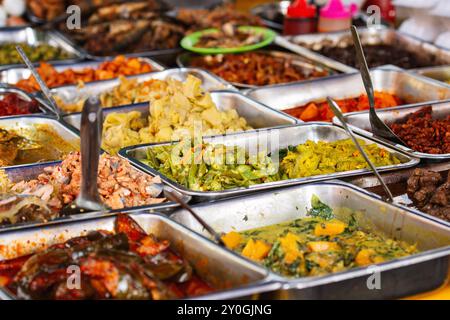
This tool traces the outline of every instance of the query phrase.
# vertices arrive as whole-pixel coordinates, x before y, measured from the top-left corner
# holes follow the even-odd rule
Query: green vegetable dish
[[[20,45],[28,57],[32,62],[55,60],[61,60],[65,59],[72,58],[72,55],[65,51],[61,48],[52,46],[48,44],[39,44],[31,46],[25,43],[5,43],[0,45],[0,64],[19,64],[24,63],[16,49],[16,45]]]
[[[312,207],[308,212],[308,217],[288,222],[240,232],[232,231],[223,236],[223,240],[229,249],[233,250],[240,254],[261,264],[275,272],[287,277],[294,277],[317,276],[342,271],[349,269],[383,262],[407,256],[418,252],[416,246],[388,238],[383,235],[364,230],[357,225],[356,220],[353,215],[345,222],[336,218],[331,208],[313,196],[311,203]]]
[[[250,156],[240,147],[226,148],[222,145],[198,144],[193,148],[186,143],[149,148],[147,152],[147,158],[140,160],[167,177],[192,190],[199,191],[215,191],[243,187],[248,187],[252,185],[282,180],[299,178],[367,168],[367,164],[350,139],[333,142],[320,142],[307,141],[303,144],[285,149],[279,151],[279,166],[264,152]],[[360,142],[366,152],[377,167],[399,164],[401,161],[384,149],[380,148],[375,144],[366,144],[361,140]]]

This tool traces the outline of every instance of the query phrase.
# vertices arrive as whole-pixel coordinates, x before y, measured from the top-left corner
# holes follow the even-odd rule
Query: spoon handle
[[[329,97],[327,97],[327,101],[330,107],[335,115],[339,120],[351,138],[356,147],[372,170],[379,181],[388,197],[389,202],[394,202],[392,193],[387,186],[379,173],[376,167],[369,158],[366,153],[357,140],[354,134],[347,124],[343,115],[338,106],[336,102]]]
[[[213,237],[216,243],[220,245],[225,246],[225,244],[222,239],[222,238],[219,233],[218,233],[202,218],[188,205],[181,199],[173,191],[168,189],[169,188],[165,188],[165,194],[169,200],[176,202],[184,209],[188,211]]]
[[[20,45],[17,45],[16,48],[22,59],[27,66],[38,83],[39,86],[42,92],[48,101],[52,110],[57,116],[59,119],[61,115],[61,113],[54,99],[53,98],[49,89],[38,73],[36,69],[23,50]]]
[[[374,95],[374,91],[372,81],[370,75],[369,69],[365,57],[364,59],[364,54],[362,46],[359,35],[355,26],[351,26],[351,31],[353,39],[356,52],[356,55],[358,62],[362,79],[369,101],[370,111],[374,109],[375,104]]]
[[[99,159],[101,138],[102,122],[102,110],[100,106],[100,103],[97,97],[90,97],[85,103],[82,111],[81,120],[80,137],[81,135],[81,185],[79,198],[85,201],[101,203],[98,191],[97,180]]]

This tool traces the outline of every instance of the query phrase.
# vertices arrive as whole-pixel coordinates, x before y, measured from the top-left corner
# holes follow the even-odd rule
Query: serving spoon
[[[369,158],[368,156],[357,140],[354,134],[347,124],[344,117],[337,104],[331,97],[327,97],[327,101],[331,109],[335,115],[340,121],[342,125],[348,134],[351,138],[356,147],[363,157],[379,181],[385,192],[387,196],[387,200],[392,203],[394,202],[394,198],[390,190],[385,183],[378,171],[376,167]]]
[[[81,146],[81,181],[80,192],[75,201],[63,208],[61,212],[62,215],[70,215],[95,211],[103,211],[109,209],[101,202],[98,190],[97,179],[100,149],[102,125],[102,110],[98,97],[91,97],[85,101],[81,116],[81,126],[80,130]]]
[[[368,66],[364,54],[362,46],[359,35],[355,26],[353,24],[351,27],[351,31],[356,52],[356,56],[358,61],[361,75],[366,92],[368,97],[369,105],[369,119],[373,134],[377,136],[398,144],[406,145],[377,115],[375,110],[375,106],[374,91],[372,82]]]
[[[61,117],[61,112],[51,94],[50,90],[40,76],[36,69],[23,50],[20,45],[16,45],[16,49],[24,62],[27,66],[36,80],[42,92],[48,101],[49,102],[49,106],[56,115],[58,119],[58,121]]]
[[[193,209],[193,208],[183,201],[173,190],[168,188],[169,187],[164,187],[164,193],[168,199],[177,203],[184,209],[188,211],[203,227],[203,228],[207,230],[214,239],[215,242],[220,245],[224,247],[226,247],[226,246],[222,239],[221,234],[217,232],[202,218]]]

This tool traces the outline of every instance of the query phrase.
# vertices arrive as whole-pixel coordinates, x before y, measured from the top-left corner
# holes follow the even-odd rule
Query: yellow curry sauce
[[[222,237],[228,248],[229,248],[259,263],[284,276],[291,277],[317,276],[340,271],[356,267],[370,265],[410,255],[417,252],[416,246],[394,240],[372,232],[365,231],[358,227],[353,216],[348,223],[335,219],[332,209],[321,202],[316,196],[312,198],[312,208],[309,212],[309,217],[296,220],[240,232],[232,231]]]

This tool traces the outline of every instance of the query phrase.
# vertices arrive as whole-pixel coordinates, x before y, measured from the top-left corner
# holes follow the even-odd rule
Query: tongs
[[[378,171],[376,167],[369,158],[368,156],[357,140],[354,134],[347,124],[343,115],[338,106],[336,102],[329,97],[327,97],[327,101],[331,109],[335,115],[340,121],[342,125],[351,138],[356,147],[363,157],[379,181],[383,188],[387,196],[386,200],[392,203],[394,202],[394,198],[391,192],[385,183]]]
[[[43,80],[40,76],[36,69],[23,50],[20,45],[17,45],[16,48],[22,59],[29,69],[36,80],[41,90],[48,102],[50,107],[59,120],[61,117],[61,112],[56,103],[49,89]]]
[[[101,201],[99,195],[97,182],[102,126],[102,109],[99,101],[97,97],[91,97],[86,100],[82,111],[80,135],[81,141],[81,181],[80,192],[74,202],[63,208],[61,212],[62,215],[70,215],[95,211],[104,211],[108,209]]]
[[[375,107],[374,91],[368,66],[364,54],[359,35],[355,26],[351,26],[351,31],[356,52],[356,56],[358,61],[361,75],[366,92],[368,97],[369,105],[369,119],[372,130],[372,133],[376,136],[383,138],[394,143],[400,144],[406,146],[406,144],[383,122],[378,116],[376,112]]]

